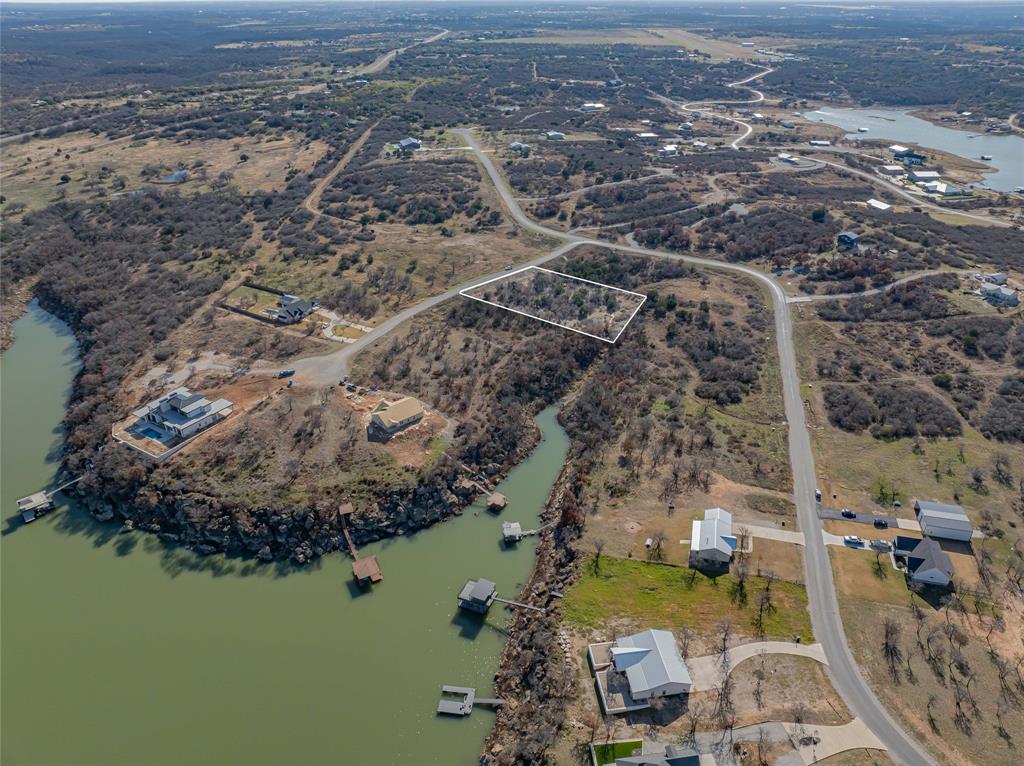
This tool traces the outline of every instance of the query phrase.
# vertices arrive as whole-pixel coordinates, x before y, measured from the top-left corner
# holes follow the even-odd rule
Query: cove
[[[853,109],[829,107],[803,114],[807,120],[831,124],[850,132],[845,138],[857,140],[880,139],[910,143],[947,152],[968,159],[982,162],[995,168],[995,172],[985,173],[983,186],[998,191],[1010,191],[1024,184],[1024,138],[1018,135],[1002,135],[965,131],[941,126],[898,110],[874,109]],[[982,154],[991,156],[992,160],[980,161]],[[867,133],[856,132],[861,127],[869,128]]]
[[[89,764],[145,766],[163,764],[446,764],[474,764],[494,715],[484,707],[459,720],[434,715],[441,684],[471,685],[488,696],[505,636],[507,613],[496,605],[483,622],[458,615],[454,599],[466,579],[484,576],[497,582],[500,594],[514,596],[533,568],[535,537],[507,551],[500,543],[502,518],[534,525],[565,459],[569,442],[551,406],[535,418],[546,438],[498,487],[511,503],[498,518],[474,504],[462,516],[428,530],[361,548],[380,557],[385,581],[366,595],[352,589],[349,559],[336,553],[303,570],[218,556],[200,557],[138,533],[121,534],[117,524],[102,524],[66,503],[30,525],[19,525],[14,499],[49,485],[59,462],[60,425],[78,363],[70,329],[34,305],[15,325],[16,342],[0,359],[0,485],[4,531],[0,548],[2,600],[2,762],[14,764]]]

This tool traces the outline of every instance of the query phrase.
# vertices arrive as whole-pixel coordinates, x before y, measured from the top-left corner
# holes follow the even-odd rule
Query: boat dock
[[[498,707],[504,705],[505,701],[501,699],[483,698],[476,697],[476,688],[445,685],[442,688],[442,695],[437,707],[437,714],[460,716],[467,716],[472,712],[474,705],[483,705],[493,707]]]
[[[507,543],[513,543],[518,542],[526,537],[537,535],[547,527],[552,526],[553,522],[541,526],[535,529],[529,530],[523,530],[522,525],[518,522],[502,522],[503,541]]]
[[[43,490],[17,500],[17,509],[21,513],[24,523],[28,523],[43,515],[54,508],[53,495],[81,480],[81,476],[64,483],[51,491]]]
[[[480,614],[486,614],[493,603],[498,602],[511,606],[546,614],[546,608],[537,607],[516,601],[499,597],[497,593],[495,583],[484,578],[477,580],[468,580],[460,592],[457,601],[459,608]]]
[[[346,503],[339,507],[339,514],[341,521],[343,534],[353,560],[352,567],[353,576],[359,585],[365,587],[371,584],[376,584],[382,581],[382,572],[376,556],[372,555],[361,558],[352,539],[348,524],[348,517],[355,511],[352,503]]]

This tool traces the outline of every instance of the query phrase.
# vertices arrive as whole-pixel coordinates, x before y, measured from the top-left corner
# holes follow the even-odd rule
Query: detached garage
[[[929,537],[953,540],[966,541],[971,539],[973,529],[971,523],[962,507],[958,505],[939,503],[920,499],[915,502],[914,507],[922,532]]]

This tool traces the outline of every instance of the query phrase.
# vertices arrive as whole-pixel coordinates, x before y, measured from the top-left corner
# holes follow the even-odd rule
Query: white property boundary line
[[[537,266],[530,265],[492,278],[478,284],[459,291],[461,296],[567,330],[608,343],[614,344],[618,339],[646,301],[646,296],[642,294],[605,284]],[[535,270],[598,286],[612,291],[625,293],[641,299],[636,308],[627,319],[620,330],[613,339],[602,337],[562,324],[487,300],[468,293],[496,281],[505,280],[529,270]]]

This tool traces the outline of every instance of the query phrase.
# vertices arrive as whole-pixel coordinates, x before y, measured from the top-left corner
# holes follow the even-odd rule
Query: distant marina
[[[1024,137],[1013,134],[994,134],[983,132],[971,132],[937,125],[899,110],[838,108],[829,106],[802,114],[805,118],[813,122],[823,122],[847,130],[847,140],[883,139],[915,144],[921,147],[939,150],[970,160],[986,163],[996,169],[984,174],[984,181],[978,185],[997,191],[1009,192],[1024,185]]]

